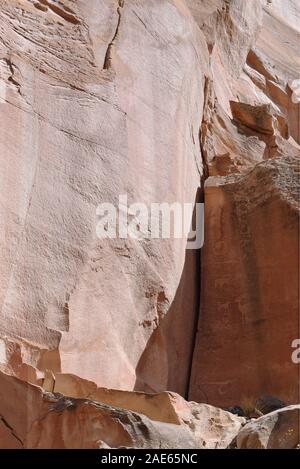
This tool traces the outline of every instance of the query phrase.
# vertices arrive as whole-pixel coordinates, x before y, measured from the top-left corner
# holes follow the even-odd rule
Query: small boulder
[[[297,448],[300,440],[299,439],[300,405],[292,405],[272,412],[248,423],[239,433],[236,441],[238,449],[292,449]]]

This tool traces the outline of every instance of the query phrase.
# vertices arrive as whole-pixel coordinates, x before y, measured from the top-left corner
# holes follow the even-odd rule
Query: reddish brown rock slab
[[[298,242],[299,228],[299,157],[287,156],[259,163],[254,169],[243,175],[208,179],[205,190],[205,242],[202,255],[201,305],[189,398],[219,406],[239,405],[244,398],[257,400],[261,395],[268,394],[276,396],[289,404],[299,400],[299,365],[292,363],[292,342],[299,336],[299,246]]]

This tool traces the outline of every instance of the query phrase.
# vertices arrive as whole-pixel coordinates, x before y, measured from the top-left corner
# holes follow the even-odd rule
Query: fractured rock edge
[[[242,426],[246,423],[245,419],[205,404],[189,403],[174,393],[170,394],[142,396],[144,414],[131,411],[135,398],[138,406],[141,397],[138,393],[125,393],[128,405],[126,409],[82,397],[75,398],[58,393],[51,393],[11,376],[0,372],[0,448],[18,449],[19,448],[78,449],[132,447],[140,448],[226,448],[234,440]],[[162,411],[160,419],[151,420],[145,414],[151,415],[153,408],[152,400]],[[173,413],[173,424],[168,414],[163,415],[164,405],[167,401]],[[108,395],[112,394],[111,402],[114,402],[114,391],[107,390]],[[130,406],[129,394],[131,394],[132,405]]]

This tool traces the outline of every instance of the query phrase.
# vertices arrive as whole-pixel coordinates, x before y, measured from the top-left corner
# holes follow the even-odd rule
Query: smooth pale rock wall
[[[90,1],[36,2],[22,0],[0,1],[0,76],[6,87],[6,94],[0,105],[1,132],[0,139],[1,171],[1,334],[5,351],[1,367],[21,376],[34,372],[26,364],[42,371],[46,369],[73,373],[94,381],[99,385],[125,389],[142,388],[159,391],[168,387],[185,394],[191,358],[195,317],[197,313],[196,252],[185,259],[185,240],[139,241],[98,240],[96,236],[96,206],[102,202],[118,203],[118,194],[128,194],[128,202],[195,202],[202,169],[198,135],[202,117],[204,77],[209,62],[206,43],[184,2],[129,0],[124,2],[95,0]],[[179,291],[185,284],[189,285],[188,302]]]

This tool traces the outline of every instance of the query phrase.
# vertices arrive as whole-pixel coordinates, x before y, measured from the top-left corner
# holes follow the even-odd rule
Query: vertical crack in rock
[[[207,107],[209,104],[209,90],[210,84],[208,76],[205,76],[204,89],[204,95],[203,116],[199,133],[199,140],[202,159],[203,169],[203,174],[201,180],[201,186],[203,193],[203,199],[204,199],[204,185],[205,181],[209,176],[209,171],[207,159],[207,153],[205,149],[206,132],[207,122],[207,117],[206,115]],[[200,200],[204,203],[204,201]]]
[[[121,11],[124,7],[124,0],[119,0],[118,2],[118,6],[117,10],[118,18],[116,29],[112,39],[108,46],[105,57],[103,68],[104,70],[108,70],[111,68],[112,64],[112,50],[115,44],[115,42],[118,36],[121,21],[122,15]]]
[[[190,355],[190,359],[188,365],[188,370],[187,375],[186,386],[184,396],[185,399],[188,400],[189,393],[192,374],[192,370],[194,354],[196,345],[196,341],[200,310],[201,292],[201,249],[196,249],[193,254],[195,257],[195,283],[196,287],[195,292],[195,302],[194,323],[192,332],[192,336],[190,339],[191,346]],[[201,189],[197,192],[196,203],[203,203],[203,190]]]
[[[21,444],[22,448],[24,448],[24,446],[23,442],[16,434],[13,429],[9,424],[4,418],[4,417],[0,415],[0,420],[8,430],[13,437]]]
[[[195,307],[196,309],[194,317],[194,324],[192,342],[191,357],[189,365],[188,376],[185,394],[185,399],[188,400],[189,393],[192,374],[192,368],[196,345],[197,336],[201,302],[201,249],[195,251],[196,261],[196,289],[197,298]],[[200,189],[198,192],[196,199],[196,203],[205,203],[204,184],[209,175],[208,166],[204,147],[205,139],[204,125],[206,121],[206,111],[209,100],[209,77],[205,76],[204,87],[204,102],[203,107],[202,120],[199,131],[199,139],[203,170],[203,173],[201,177]]]

